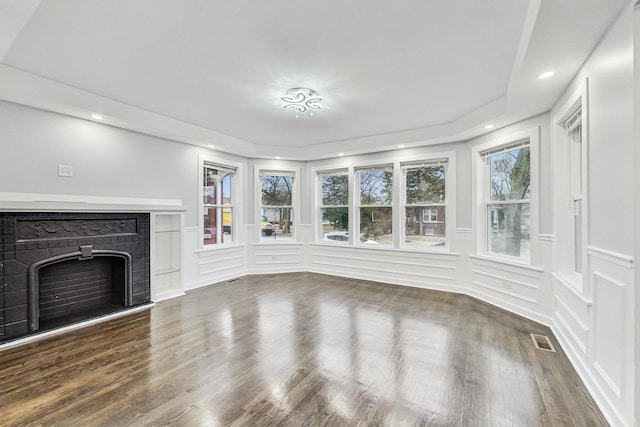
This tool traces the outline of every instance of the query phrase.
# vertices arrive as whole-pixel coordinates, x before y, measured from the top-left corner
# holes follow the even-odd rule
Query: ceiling
[[[102,123],[250,157],[275,157],[303,160],[394,149],[401,143],[407,147],[462,140],[487,132],[483,127],[490,123],[500,127],[548,111],[559,97],[628,0],[459,0],[441,1],[405,0],[398,2],[375,0],[272,0],[268,2],[205,0],[4,0],[0,4],[0,98],[90,120],[92,112],[102,115]],[[312,116],[283,109],[281,98],[288,89],[301,86],[313,89],[323,98],[323,109]],[[541,81],[537,76],[548,69],[556,72],[553,78]]]

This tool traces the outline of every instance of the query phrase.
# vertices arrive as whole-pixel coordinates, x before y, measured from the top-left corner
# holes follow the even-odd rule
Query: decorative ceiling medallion
[[[321,110],[322,108],[321,104],[322,98],[318,96],[317,92],[308,88],[300,87],[289,89],[281,99],[284,103],[283,108],[296,111],[296,117],[300,113],[304,113],[309,111],[310,115],[313,115],[313,110]]]

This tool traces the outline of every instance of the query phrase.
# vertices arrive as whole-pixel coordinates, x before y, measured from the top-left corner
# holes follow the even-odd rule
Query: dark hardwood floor
[[[528,333],[551,334],[547,328],[465,296],[306,273],[251,276],[189,292],[187,296],[159,303],[151,310],[0,352],[0,426],[144,426],[148,425],[205,426],[331,425],[338,426],[598,426],[607,424],[554,338],[557,354],[536,350]]]

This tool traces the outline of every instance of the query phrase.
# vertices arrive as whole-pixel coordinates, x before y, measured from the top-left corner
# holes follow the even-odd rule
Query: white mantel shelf
[[[24,193],[0,193],[0,212],[131,212],[135,213],[158,212],[186,212],[181,200],[173,199],[155,199],[120,197],[88,196]]]

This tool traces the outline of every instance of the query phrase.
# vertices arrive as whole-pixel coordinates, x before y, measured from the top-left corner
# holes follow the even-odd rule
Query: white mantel
[[[181,199],[156,199],[125,197],[90,196],[80,195],[71,195],[24,193],[0,192],[0,212],[8,212],[61,211],[68,212],[72,211],[95,212],[148,212],[171,211],[182,212],[186,211]]]

